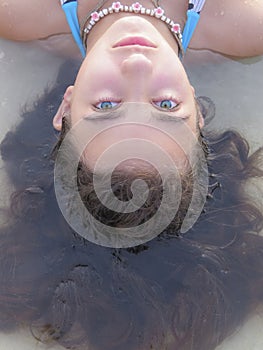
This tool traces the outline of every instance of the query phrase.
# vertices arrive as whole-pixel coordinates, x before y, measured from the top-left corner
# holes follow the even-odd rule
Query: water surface
[[[241,131],[248,139],[253,149],[255,149],[263,144],[263,118],[262,114],[263,108],[263,84],[262,80],[263,64],[263,58],[235,61],[210,53],[200,52],[194,54],[192,59],[186,59],[187,69],[190,75],[190,79],[196,89],[196,95],[202,95],[209,96],[216,103],[217,117],[211,122],[210,127],[223,129],[233,127]],[[62,59],[35,47],[31,44],[19,44],[0,40],[0,66],[1,82],[0,91],[1,101],[0,108],[1,122],[0,137],[2,138],[13,125],[19,121],[20,108],[26,102],[30,104],[39,95],[43,92],[46,86],[54,83]],[[263,317],[260,311],[253,317],[230,338],[225,341],[217,350],[231,350],[236,347],[240,350],[261,350],[263,346],[262,328],[263,324]],[[0,338],[0,350],[24,350],[45,349],[46,347],[31,336],[30,332],[22,330],[15,335],[3,334]],[[8,200],[8,185],[5,181],[4,175],[2,171],[1,185],[3,202]],[[63,349],[59,345],[51,349]]]

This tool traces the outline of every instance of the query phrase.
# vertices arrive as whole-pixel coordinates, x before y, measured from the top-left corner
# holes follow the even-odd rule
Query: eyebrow
[[[158,120],[170,122],[176,122],[176,123],[188,120],[190,116],[190,115],[185,116],[181,117],[179,117],[175,115],[171,112],[153,111],[152,114],[152,118],[153,116],[155,120]]]
[[[125,114],[125,110],[124,109],[118,110],[120,109],[116,110],[112,110],[108,112],[97,112],[87,115],[84,116],[83,119],[88,121],[92,121],[94,122],[102,120],[110,120],[120,118]],[[151,118],[155,120],[157,120],[169,122],[177,122],[175,123],[182,122],[188,120],[190,116],[188,115],[183,117],[179,117],[175,115],[171,112],[166,112],[158,111],[154,110],[156,111],[151,111]]]
[[[112,110],[108,112],[97,112],[87,115],[86,115],[82,118],[85,120],[91,121],[102,120],[107,120],[121,118],[123,114],[123,112],[119,110]]]

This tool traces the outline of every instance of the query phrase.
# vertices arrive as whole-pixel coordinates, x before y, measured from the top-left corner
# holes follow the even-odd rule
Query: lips
[[[156,48],[156,45],[146,38],[137,36],[133,36],[131,37],[127,37],[122,39],[113,46],[113,48],[120,47],[130,46],[135,45],[141,46],[148,47]]]

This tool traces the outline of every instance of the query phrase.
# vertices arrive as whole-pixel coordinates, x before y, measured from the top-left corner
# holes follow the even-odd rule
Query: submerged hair
[[[262,148],[250,156],[248,143],[235,131],[226,131],[220,134],[204,133],[204,143],[209,151],[207,158],[210,177],[209,193],[204,210],[196,224],[185,235],[179,235],[176,227],[167,230],[151,241],[137,247],[125,249],[115,249],[102,247],[92,244],[73,232],[59,211],[54,190],[53,177],[54,161],[49,155],[60,136],[52,131],[51,120],[65,84],[61,80],[67,70],[68,64],[59,77],[57,86],[42,97],[32,109],[23,113],[21,123],[7,134],[1,145],[1,152],[10,181],[14,188],[10,206],[5,211],[6,224],[1,228],[0,263],[0,325],[2,330],[11,331],[20,326],[29,326],[36,338],[44,342],[55,341],[69,349],[144,350],[149,349],[212,350],[246,320],[263,298],[263,239],[259,234],[263,224],[262,211],[245,190],[245,185],[250,179],[262,177]],[[80,165],[78,180],[83,199],[89,205],[92,189],[85,168]],[[123,193],[120,187],[125,185],[117,180],[113,184],[120,197],[125,193],[129,198],[129,182]],[[191,196],[191,180],[186,186]],[[32,133],[32,121],[38,134]],[[144,220],[143,210],[141,216],[135,219]],[[201,111],[206,118],[207,109]],[[108,212],[105,218],[113,219]],[[104,216],[104,212],[98,212],[99,217]]]

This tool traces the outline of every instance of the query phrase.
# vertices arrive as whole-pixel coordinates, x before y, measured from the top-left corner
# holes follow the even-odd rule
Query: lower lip
[[[141,37],[129,37],[121,40],[113,46],[114,48],[117,47],[131,46],[135,45],[147,47],[156,48],[156,44],[155,46],[152,42],[145,38]]]

